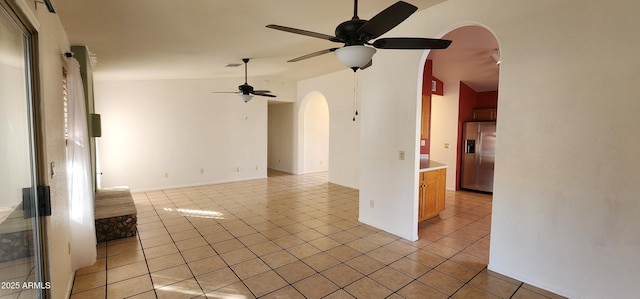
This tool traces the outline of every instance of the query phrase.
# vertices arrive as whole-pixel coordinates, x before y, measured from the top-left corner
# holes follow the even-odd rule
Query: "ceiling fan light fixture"
[[[245,103],[249,101],[254,97],[250,94],[239,94],[240,99],[244,102],[245,102]]]
[[[350,68],[355,69],[361,68],[368,64],[371,60],[377,49],[361,45],[353,45],[351,46],[345,46],[341,48],[335,50],[335,54],[340,62],[344,65]]]

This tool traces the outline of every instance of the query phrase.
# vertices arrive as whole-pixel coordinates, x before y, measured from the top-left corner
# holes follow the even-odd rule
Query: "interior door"
[[[42,298],[45,289],[51,288],[49,284],[43,281],[39,212],[37,208],[40,198],[36,184],[36,172],[32,96],[32,82],[30,68],[31,37],[0,4],[0,285],[0,298]]]

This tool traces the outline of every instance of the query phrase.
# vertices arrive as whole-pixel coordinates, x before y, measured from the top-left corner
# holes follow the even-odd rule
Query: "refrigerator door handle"
[[[483,136],[483,131],[479,129],[478,137],[479,139],[479,145],[477,150],[478,156],[478,165],[482,163],[483,152],[482,152]]]

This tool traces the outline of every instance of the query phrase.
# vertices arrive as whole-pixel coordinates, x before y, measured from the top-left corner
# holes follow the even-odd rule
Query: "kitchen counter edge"
[[[421,159],[420,162],[420,172],[424,172],[429,171],[446,168],[448,167],[447,165],[430,159]]]

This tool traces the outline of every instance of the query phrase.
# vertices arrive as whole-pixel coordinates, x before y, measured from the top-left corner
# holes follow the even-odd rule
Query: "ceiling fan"
[[[352,18],[338,25],[335,30],[335,36],[294,28],[271,24],[265,27],[269,28],[327,40],[345,44],[341,48],[331,48],[315,52],[292,59],[287,62],[295,62],[332,52],[336,54],[341,63],[354,70],[367,68],[372,65],[372,57],[377,49],[445,49],[451,44],[451,40],[422,38],[397,37],[376,39],[402,22],[417,10],[415,6],[400,0],[379,13],[369,20],[360,19],[357,14],[358,6],[358,1],[354,0],[354,14]]]
[[[242,61],[244,62],[245,72],[245,80],[244,84],[238,86],[238,92],[212,92],[215,93],[229,93],[238,94],[239,96],[245,103],[251,100],[253,96],[276,97],[276,95],[271,94],[270,90],[255,90],[252,86],[247,83],[247,65],[250,59],[248,58],[243,58]]]

